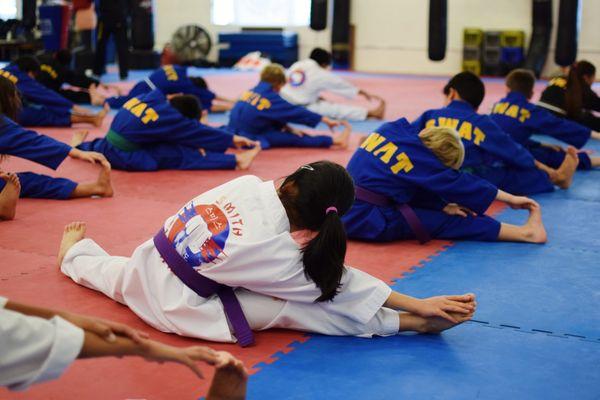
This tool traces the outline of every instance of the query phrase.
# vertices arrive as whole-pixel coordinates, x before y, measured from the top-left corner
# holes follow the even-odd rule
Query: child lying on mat
[[[76,222],[66,226],[58,257],[61,271],[77,283],[96,290],[128,306],[140,317],[158,330],[215,341],[229,342],[238,341],[243,347],[254,343],[253,330],[284,328],[330,335],[386,336],[408,331],[437,333],[471,319],[476,307],[475,296],[471,294],[416,299],[393,291],[387,284],[357,269],[345,266],[346,236],[341,219],[354,202],[354,186],[351,178],[343,167],[325,160],[302,166],[279,185],[253,176],[240,177],[202,194],[185,205],[159,228],[157,235],[139,246],[130,257],[111,256],[92,240],[85,237],[85,224]]]
[[[567,156],[567,151],[560,146],[541,143],[531,139],[531,135],[538,134],[549,136],[580,149],[591,139],[600,139],[600,133],[593,131],[589,128],[574,121],[556,116],[549,111],[533,104],[528,101],[532,98],[535,81],[535,76],[531,71],[523,69],[515,69],[506,77],[507,96],[494,105],[490,116],[496,124],[530,152],[536,160],[552,168],[560,168]],[[579,151],[577,155],[579,160],[578,169],[585,170],[600,166],[600,156],[591,157],[587,151]]]
[[[73,103],[35,80],[35,76],[40,70],[40,64],[34,57],[26,56],[20,58],[3,69],[0,69],[0,76],[9,79],[17,88],[22,99],[23,105],[16,117],[16,121],[23,126],[45,126],[68,127],[75,123],[89,123],[100,127],[108,111],[108,106],[96,114]]]
[[[328,148],[334,146],[341,148],[347,148],[350,132],[349,124],[344,124],[346,128],[343,133],[334,136],[324,135],[314,136],[292,127],[287,124],[297,124],[315,127],[321,122],[325,123],[332,129],[341,123],[310,111],[301,106],[293,105],[282,98],[279,93],[286,81],[284,69],[280,64],[270,64],[261,71],[261,81],[257,86],[243,94],[237,102],[230,114],[230,119],[227,128],[231,132],[259,141],[263,149],[268,149],[274,147],[313,147]]]
[[[24,390],[34,384],[58,378],[76,359],[111,357],[137,356],[149,361],[162,363],[171,362],[185,365],[200,378],[204,376],[196,363],[203,362],[216,367],[216,373],[207,399],[244,399],[247,374],[242,363],[227,352],[213,350],[205,346],[175,347],[149,339],[148,334],[133,329],[124,324],[96,318],[19,303],[0,297],[0,341],[3,353],[0,359],[0,386],[5,386],[12,390]]]
[[[540,207],[536,202],[526,197],[514,196],[501,190],[480,177],[459,171],[465,156],[464,146],[457,132],[450,128],[431,127],[417,133],[407,120],[403,118],[394,122],[384,124],[366,139],[352,157],[347,168],[356,186],[356,201],[350,210],[342,219],[350,238],[382,242],[417,238],[423,243],[432,238],[495,241],[516,241],[542,243],[546,241],[546,234],[542,221]],[[513,208],[529,210],[529,219],[523,227],[499,222],[484,214],[494,200],[503,201]]]
[[[49,176],[28,172],[14,174],[0,170],[0,220],[14,219],[18,197],[57,199],[66,199],[96,196],[111,197],[113,193],[110,177],[111,166],[103,155],[95,152],[82,151],[51,138],[23,128],[12,120],[17,113],[20,106],[20,100],[14,84],[9,80],[0,76],[0,162],[7,156],[13,156],[23,158],[55,170],[68,157],[85,161],[95,164],[100,163],[101,169],[97,182],[85,183],[78,183],[62,178],[54,178]]]
[[[173,94],[187,94],[196,96],[201,101],[203,109],[212,112],[222,112],[229,111],[233,106],[234,101],[217,95],[209,89],[205,80],[201,77],[192,77],[188,76],[188,67],[175,65],[165,65],[155,71],[145,79],[137,83],[126,96],[111,97],[106,100],[107,104],[112,108],[119,108],[132,98],[145,94],[157,89],[166,95]]]
[[[225,130],[211,127],[200,122],[202,108],[197,98],[191,95],[171,95],[169,100],[159,89],[131,98],[116,115],[105,138],[84,142],[86,136],[76,133],[71,144],[80,149],[103,153],[116,169],[131,171],[152,171],[165,169],[188,170],[227,169],[247,169],[260,151],[260,146],[247,138],[231,134]],[[229,147],[254,147],[253,149],[234,154],[224,154]]]
[[[577,150],[571,146],[567,151],[567,155],[558,169],[554,169],[538,161],[522,146],[516,142],[493,121],[489,116],[480,114],[476,111],[483,100],[485,93],[484,85],[480,78],[469,72],[463,72],[454,76],[443,89],[446,99],[446,107],[439,109],[426,111],[412,124],[417,132],[432,126],[445,126],[457,130],[465,146],[465,160],[461,168],[487,180],[500,189],[518,195],[526,195],[554,191],[554,184],[564,189],[570,186],[578,163]]]

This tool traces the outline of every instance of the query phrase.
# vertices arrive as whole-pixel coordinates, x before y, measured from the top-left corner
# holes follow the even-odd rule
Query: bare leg
[[[594,167],[599,167],[600,165],[600,157],[596,157],[598,156],[594,157],[590,157],[591,162],[591,166]]]
[[[65,226],[62,239],[60,245],[58,256],[58,266],[60,267],[65,256],[68,250],[74,245],[78,242],[84,239],[86,230],[86,224],[83,222],[73,222]]]
[[[386,105],[385,101],[381,98],[378,98],[379,102],[379,105],[375,108],[371,110],[368,111],[367,118],[382,119],[383,119],[385,112]]]
[[[70,144],[71,147],[76,147],[83,143],[87,137],[89,133],[89,131],[79,131],[75,133],[74,133],[71,139]]]
[[[13,220],[16,214],[16,208],[21,189],[20,182],[17,175],[13,173],[7,173],[0,170],[0,179],[4,180],[6,183],[3,189],[0,193],[0,220]]]
[[[455,323],[440,317],[422,317],[411,313],[401,312],[399,315],[399,332],[412,332],[436,334],[456,326],[471,319],[474,313],[466,314],[451,313],[449,314],[459,322]]]
[[[547,173],[552,183],[563,189],[567,189],[571,185],[579,160],[577,155],[577,151],[573,146],[568,146],[565,159],[558,169],[553,169],[538,161],[535,162],[537,168]]]
[[[216,113],[221,113],[229,111],[233,108],[233,103],[218,103],[220,104],[215,104],[211,106],[211,112]]]
[[[542,221],[541,210],[539,207],[534,207],[530,210],[530,214],[528,220],[524,226],[518,226],[502,223],[498,239],[500,241],[525,242],[532,243],[545,243],[547,240],[547,235]]]
[[[249,150],[239,153],[235,155],[236,159],[237,167],[238,170],[245,170],[249,168],[253,161],[259,153],[261,149],[260,145],[256,145],[255,147]]]
[[[111,182],[110,172],[111,173],[110,165],[107,163],[101,165],[101,170],[96,182],[78,184],[70,198],[82,198],[94,196],[107,197],[112,197],[114,193]]]
[[[97,114],[88,115],[72,114],[71,117],[71,123],[88,123],[92,124],[97,127],[101,126],[104,119],[109,110],[109,105],[105,104],[104,109]]]
[[[221,365],[217,365],[213,379],[206,400],[242,400],[246,398],[246,390],[248,375],[241,361],[229,356],[227,361]]]

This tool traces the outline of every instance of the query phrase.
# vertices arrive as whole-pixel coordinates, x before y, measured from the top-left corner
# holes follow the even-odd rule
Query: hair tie
[[[337,213],[338,211],[336,207],[332,206],[326,209],[326,215],[327,215],[331,212]]]

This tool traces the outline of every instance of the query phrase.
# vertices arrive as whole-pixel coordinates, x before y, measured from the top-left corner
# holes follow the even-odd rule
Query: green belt
[[[125,138],[113,130],[109,130],[105,138],[109,143],[118,149],[123,151],[130,152],[135,151],[140,149],[141,147]]]

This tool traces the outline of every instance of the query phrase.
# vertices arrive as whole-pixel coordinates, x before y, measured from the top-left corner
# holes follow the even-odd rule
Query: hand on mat
[[[137,343],[141,343],[149,337],[148,333],[139,331],[124,324],[99,318],[80,315],[68,312],[67,311],[58,313],[59,316],[84,330],[95,333],[107,341],[112,343],[116,340],[116,336],[125,336]]]
[[[459,322],[448,313],[453,313],[470,314],[474,312],[476,307],[475,296],[472,294],[462,295],[440,296],[427,298],[420,301],[420,305],[416,313],[423,317],[440,317],[455,323]]]
[[[143,355],[146,359],[160,363],[165,362],[175,362],[186,366],[192,370],[201,380],[204,377],[198,365],[198,362],[204,362],[210,365],[216,365],[220,362],[226,362],[220,360],[226,360],[229,354],[225,352],[217,352],[205,346],[179,347],[175,347],[154,341],[147,341],[145,351]]]
[[[322,119],[321,121],[327,125],[328,125],[329,129],[333,132],[334,128],[340,125],[340,122],[336,120],[331,119],[327,117],[322,117]]]
[[[448,203],[443,209],[444,212],[449,215],[457,215],[462,217],[466,217],[469,215],[474,216],[478,215],[476,213],[466,207],[461,206],[455,203]]]
[[[102,154],[97,152],[89,151],[82,151],[73,147],[68,154],[71,158],[89,162],[93,164],[99,163],[105,166],[107,165],[110,166],[106,157]]]
[[[513,209],[526,209],[531,210],[531,209],[539,207],[539,204],[535,201],[534,200],[524,196],[512,196],[507,203]]]
[[[259,141],[254,141],[245,137],[236,135],[234,135],[233,138],[233,143],[236,148],[242,148],[251,147],[253,148],[259,145]]]

